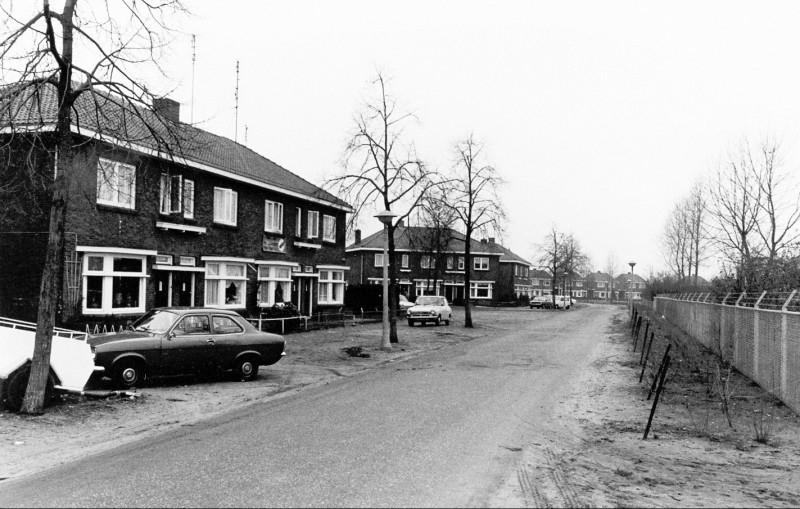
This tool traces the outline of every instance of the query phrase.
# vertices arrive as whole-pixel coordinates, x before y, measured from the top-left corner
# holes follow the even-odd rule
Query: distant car
[[[560,296],[556,296],[556,309],[570,309],[572,304],[572,300],[570,296],[558,295]]]
[[[446,325],[450,325],[452,310],[445,297],[437,296],[418,296],[413,307],[409,308],[407,312],[408,322],[409,326],[413,326],[416,321],[423,325],[429,322],[438,325],[443,321]]]
[[[153,309],[132,324],[128,330],[116,333],[89,336],[87,340],[95,355],[95,365],[103,367],[105,372],[118,387],[129,388],[140,386],[146,378],[159,376],[208,373],[233,370],[244,380],[248,381],[256,378],[260,365],[270,365],[278,362],[284,355],[285,341],[281,336],[259,331],[237,313],[231,310],[208,308],[173,307]]]
[[[531,309],[537,308],[544,309],[549,309],[553,308],[553,300],[552,296],[534,296],[530,301],[529,305]]]
[[[399,294],[399,306],[400,316],[407,315],[407,310],[414,306],[414,303],[410,302],[404,294]]]

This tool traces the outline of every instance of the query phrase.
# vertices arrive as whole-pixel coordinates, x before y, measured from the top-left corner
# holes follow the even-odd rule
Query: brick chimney
[[[356,229],[354,233],[355,235],[355,244],[360,244],[362,239],[361,238],[361,231],[360,229]]]
[[[174,122],[180,122],[180,103],[171,99],[165,97],[163,98],[153,98],[153,110],[159,113],[165,118]]]
[[[489,237],[488,242],[494,244],[495,242],[495,238],[493,237]]]

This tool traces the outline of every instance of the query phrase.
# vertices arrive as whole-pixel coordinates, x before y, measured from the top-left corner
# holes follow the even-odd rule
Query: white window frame
[[[601,281],[599,281],[596,283],[596,287],[599,288],[606,288],[606,283]]]
[[[420,267],[423,269],[436,269],[436,258],[432,256],[428,255],[422,255],[420,258]]]
[[[493,291],[493,283],[489,282],[470,282],[470,298],[483,299],[491,299]],[[479,290],[486,290],[487,296],[479,296],[478,293]]]
[[[214,193],[213,214],[215,223],[233,226],[237,226],[238,193],[229,188],[214,187]]]
[[[186,219],[194,219],[195,191],[195,182],[191,179],[183,179],[183,195],[182,199],[183,209],[183,217]]]
[[[465,268],[465,260],[463,256],[459,256],[458,259],[458,270],[464,270]]]
[[[375,253],[374,256],[374,267],[381,268],[383,267],[383,253]]]
[[[183,208],[183,177],[180,175],[172,175],[162,172],[160,180],[159,203],[159,210],[160,214],[167,215],[175,213],[181,213]]]
[[[323,241],[336,242],[336,220],[335,216],[323,215]]]
[[[344,270],[338,269],[319,269],[318,292],[318,304],[323,305],[340,305],[344,303],[345,283]]]
[[[293,270],[296,264],[272,263],[258,264],[258,288],[257,303],[259,307],[270,307],[275,305],[275,291],[280,284],[283,291],[284,302],[291,302],[292,282],[292,276]]]
[[[247,263],[243,262],[225,261],[206,261],[205,266],[205,278],[206,282],[205,289],[204,306],[234,309],[241,309],[246,307],[247,287]],[[241,282],[241,302],[237,303],[225,303],[225,292],[228,286],[228,282],[233,282],[236,281]],[[229,275],[227,270],[229,266],[240,266],[242,269],[242,276],[235,276]],[[217,286],[216,302],[210,301],[209,297],[213,296],[210,288],[209,281],[218,281]],[[213,274],[212,266],[216,268],[216,274]]]
[[[264,213],[264,231],[274,233],[283,233],[283,204],[275,201],[265,200]]]
[[[307,238],[319,238],[319,211],[313,211],[309,210],[308,213]]]
[[[300,237],[302,236],[302,209],[299,207],[297,207],[296,212],[296,225],[295,236]]]
[[[112,315],[145,313],[146,283],[148,276],[146,272],[146,266],[147,256],[119,253],[102,253],[87,251],[83,255],[82,274],[82,313],[86,315]],[[133,307],[115,307],[113,293],[114,279],[119,277],[130,278],[138,278],[138,305]],[[101,303],[99,308],[88,308],[88,277],[102,277]],[[113,271],[114,258],[127,258],[141,260],[141,272],[129,272]],[[103,270],[91,270],[89,267],[91,258],[103,258]]]
[[[402,254],[401,257],[401,267],[404,268],[409,268],[409,255],[407,254]]]
[[[415,280],[415,296],[425,295],[442,296],[442,281],[437,281],[434,288],[432,280]]]
[[[135,166],[102,158],[99,158],[97,176],[97,203],[99,204],[134,210],[136,205],[136,170]],[[123,174],[127,173],[130,180],[130,192],[128,197],[123,196],[123,192],[121,188],[122,179],[126,178]],[[101,198],[101,194],[110,194],[110,198]]]
[[[473,269],[477,271],[489,271],[489,257],[474,257],[473,260]],[[485,266],[484,264],[485,261]]]

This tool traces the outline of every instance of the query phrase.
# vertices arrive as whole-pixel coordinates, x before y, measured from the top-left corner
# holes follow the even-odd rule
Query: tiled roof
[[[497,244],[498,247],[502,250],[504,254],[501,258],[500,262],[512,262],[525,265],[531,267],[534,265],[520,256],[516,254],[509,249],[501,245]]]
[[[87,91],[80,95],[74,107],[73,124],[74,131],[90,137],[97,135],[113,143],[124,146],[131,144],[158,153],[167,158],[184,159],[189,165],[204,166],[271,186],[283,190],[326,202],[339,209],[352,210],[347,203],[250,149],[234,141],[187,124],[166,120],[149,109],[133,105],[117,96],[95,91]],[[12,100],[0,105],[0,128],[34,129],[55,124],[57,117],[57,106],[55,88],[51,85],[44,85],[39,88],[28,87],[20,95],[7,94],[13,87],[6,87],[6,97],[12,96]]]
[[[425,246],[431,244],[425,240],[430,238],[431,229],[426,227],[418,227],[403,226],[395,228],[395,251],[426,251]],[[347,247],[346,251],[372,250],[383,250],[385,235],[386,230],[382,229],[365,238],[359,243],[354,243]],[[472,239],[470,249],[472,254],[487,254],[503,256],[505,254],[502,247],[495,243],[483,242]],[[445,252],[463,253],[465,249],[466,236],[454,230],[450,230],[450,238]]]

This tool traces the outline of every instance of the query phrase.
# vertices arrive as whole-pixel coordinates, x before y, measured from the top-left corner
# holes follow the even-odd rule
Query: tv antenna
[[[195,74],[196,48],[196,38],[195,34],[192,34],[192,68],[191,91],[190,114],[190,124],[193,123],[193,116],[194,96]]]
[[[235,99],[235,132],[234,141],[237,142],[238,138],[238,119],[239,97],[239,62],[237,59],[236,66],[236,76]]]

